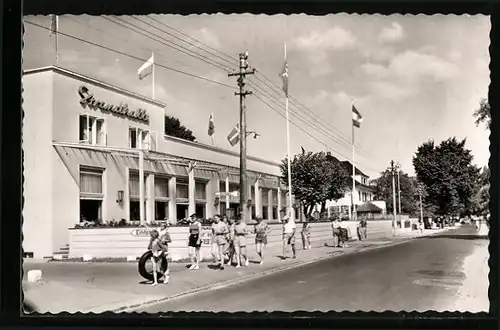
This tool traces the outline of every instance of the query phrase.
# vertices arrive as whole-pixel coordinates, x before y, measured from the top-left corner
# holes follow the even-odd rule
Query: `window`
[[[102,204],[104,195],[103,194],[103,169],[98,169],[81,167],[80,170],[80,221],[93,221],[102,220]]]
[[[359,202],[360,200],[361,202],[361,191],[358,191]]]
[[[177,199],[186,199],[186,201],[189,197],[188,181],[183,179],[177,179],[176,184],[176,195]]]
[[[251,210],[251,218],[254,219],[256,218],[256,209],[255,205],[252,205]]]
[[[134,127],[130,127],[129,130],[129,147],[132,148],[152,150],[152,142],[151,135],[150,131]]]
[[[129,212],[131,221],[140,221],[140,187],[139,176],[138,172],[130,171],[129,174]],[[147,176],[145,173],[144,178],[144,215],[146,218],[147,183],[146,176]]]
[[[155,203],[155,220],[163,220],[168,217],[169,212],[168,211],[169,191],[168,186],[169,178],[159,176],[155,176],[154,179],[155,193],[154,191]]]
[[[206,187],[207,183],[202,181],[196,181],[195,184],[195,199],[200,200],[206,200]]]
[[[263,220],[268,220],[268,206],[263,206],[262,209],[262,216]]]
[[[272,218],[274,219],[278,219],[278,215],[277,210],[279,209],[275,206],[273,206],[272,211]]]
[[[188,210],[188,205],[186,204],[177,204],[176,206],[177,216],[177,220],[181,220],[189,217]]]
[[[263,206],[265,206],[269,205],[268,197],[269,191],[269,189],[265,188],[261,188],[261,197],[262,195],[261,202]]]
[[[279,204],[278,203],[278,201],[277,190],[274,190],[273,188],[272,192],[273,196],[272,194],[272,203],[275,205]]]
[[[138,173],[130,173],[129,178],[129,195],[132,197],[136,198],[140,198],[140,186],[139,177]],[[146,198],[146,190],[147,192],[146,185],[146,175],[144,175],[144,198]]]
[[[256,197],[255,190],[255,186],[253,185],[251,185],[250,192],[250,197],[252,201],[252,204],[255,204]]]
[[[198,218],[205,219],[206,215],[205,216],[206,205],[204,203],[202,204],[197,203],[195,207],[195,212]]]
[[[130,220],[133,221],[140,221],[140,201],[138,200],[130,200],[129,206],[130,214]],[[144,202],[144,216],[146,216],[146,202]]]
[[[104,119],[95,117],[88,115],[80,115],[79,119],[80,123],[79,134],[79,141],[82,143],[87,143],[93,145],[106,145],[106,136]]]

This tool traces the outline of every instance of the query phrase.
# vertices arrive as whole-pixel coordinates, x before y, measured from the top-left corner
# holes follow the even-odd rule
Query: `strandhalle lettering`
[[[83,107],[88,106],[93,109],[99,109],[103,111],[107,111],[139,120],[149,122],[149,116],[144,109],[130,110],[127,104],[120,103],[119,106],[114,105],[101,101],[95,99],[93,95],[86,86],[79,86],[78,93],[81,98],[80,103]]]

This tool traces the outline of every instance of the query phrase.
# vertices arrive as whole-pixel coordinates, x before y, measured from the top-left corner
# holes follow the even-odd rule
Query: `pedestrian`
[[[260,217],[256,217],[257,224],[254,226],[254,230],[256,235],[255,237],[256,251],[260,258],[260,264],[262,265],[264,261],[264,249],[267,243],[267,238],[269,231],[270,233],[270,228],[266,222]]]
[[[286,222],[285,223],[283,227],[283,259],[286,259],[286,247],[287,245],[291,245],[294,260],[296,258],[295,239],[296,225],[289,215],[284,215],[286,216],[282,219]]]
[[[226,236],[226,241],[227,239],[228,244],[226,244],[225,257],[227,259],[227,263],[231,265],[234,263],[235,250],[234,241],[235,233],[234,229],[235,225],[235,222],[233,218],[229,218],[227,219],[228,223],[228,232]]]
[[[168,283],[169,281],[170,268],[168,262],[167,258],[168,250],[168,244],[172,242],[172,240],[169,232],[170,226],[170,224],[167,218],[165,218],[166,222],[162,225],[160,230],[159,233],[159,237],[162,243],[166,246],[167,250],[165,253],[164,257],[162,262],[166,263],[166,270],[164,274],[164,283]]]
[[[349,233],[349,229],[346,221],[341,221],[340,224],[340,236],[339,234],[340,242],[340,246],[343,248],[347,248],[348,246]]]
[[[359,221],[358,234],[360,241],[366,239],[367,239],[367,220],[364,218],[363,218]]]
[[[238,215],[236,221],[234,228],[234,244],[237,263],[236,268],[240,268],[243,264],[246,268],[249,264],[249,262],[246,251],[246,243],[247,227],[246,223],[242,221],[241,216],[242,215]],[[243,261],[244,258],[244,263]]]
[[[422,220],[418,220],[418,229],[420,234],[424,233],[423,232],[424,226],[424,224]]]
[[[303,224],[301,234],[302,241],[303,247],[304,250],[309,249],[311,249],[310,237],[311,235],[311,230],[309,222],[307,220],[303,222]]]
[[[152,255],[151,259],[153,266],[153,276],[154,280],[152,285],[155,286],[158,284],[158,277],[157,272],[161,273],[161,266],[164,258],[165,258],[167,251],[167,246],[163,244],[159,237],[159,233],[156,229],[150,230],[150,240],[148,250],[152,251]],[[165,277],[164,283],[168,283],[168,274]]]
[[[335,217],[331,217],[332,223],[333,244],[334,247],[341,247],[340,244],[340,220],[338,216],[333,216]]]
[[[190,222],[189,229],[188,251],[190,257],[191,263],[189,270],[195,270],[199,269],[200,256],[201,240],[201,234],[202,226],[197,217],[196,214],[192,214],[189,219]]]
[[[223,222],[220,221],[220,215],[214,215],[214,221],[211,227],[212,231],[212,254],[215,262],[219,264],[220,269],[223,270],[224,268],[224,255],[226,243],[227,243],[226,238],[228,231],[227,225]]]

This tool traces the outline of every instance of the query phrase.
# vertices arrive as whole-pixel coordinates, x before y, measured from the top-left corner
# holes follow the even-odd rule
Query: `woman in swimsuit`
[[[270,231],[270,229],[266,222],[263,221],[261,217],[257,217],[256,220],[257,220],[257,224],[255,225],[254,230],[256,235],[255,240],[257,254],[261,257],[260,263],[262,266],[264,259],[264,247],[266,246],[267,242],[267,236]]]
[[[241,267],[242,259],[245,259],[244,265],[247,266],[249,265],[249,261],[246,254],[246,240],[247,228],[246,223],[242,222],[241,216],[238,216],[234,229],[235,234],[234,239],[234,243],[237,262],[237,268]]]
[[[196,214],[192,214],[190,218],[189,232],[188,251],[191,260],[191,264],[189,268],[191,270],[195,270],[199,269],[200,254],[201,242],[201,231],[202,227],[200,222],[198,220]]]
[[[228,232],[226,236],[226,237],[228,244],[226,244],[225,256],[226,256],[228,264],[232,265],[234,261],[235,252],[234,241],[235,234],[234,233],[234,228],[235,224],[234,223],[234,219],[230,218],[229,220],[228,218]]]
[[[211,227],[212,231],[212,254],[215,262],[220,264],[220,269],[224,269],[224,256],[226,241],[226,236],[228,232],[228,229],[225,223],[220,221],[220,216],[215,214],[214,218],[214,222]]]
[[[163,261],[164,255],[167,251],[167,246],[161,241],[159,233],[157,230],[150,230],[150,241],[148,249],[152,251],[153,255],[152,254],[151,260],[153,264],[153,275],[154,281],[152,285],[155,286],[158,284],[157,272],[161,272],[161,264]],[[168,283],[168,274],[165,274],[165,279],[164,283]]]

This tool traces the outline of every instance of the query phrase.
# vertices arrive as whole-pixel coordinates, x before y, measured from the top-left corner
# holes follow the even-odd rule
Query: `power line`
[[[207,47],[224,56],[231,59],[231,61],[225,59],[218,55],[208,51],[203,48],[170,33],[166,31],[137,18],[131,17],[175,38],[183,42],[185,42],[195,47],[211,54],[218,57],[218,58],[231,63],[233,62],[233,57],[190,36],[164,23],[153,18],[149,17],[148,18],[161,25],[178,33]],[[314,115],[309,115],[312,119],[336,135],[346,143],[350,143],[349,139],[344,134],[333,127],[333,129],[315,118],[316,114],[311,110],[301,103],[295,98],[291,97],[293,100],[310,113],[313,113]],[[259,72],[261,76],[273,84],[273,86],[280,90],[279,86],[278,86],[263,74]],[[373,157],[372,153],[365,151],[358,145],[357,150],[364,153],[366,155]],[[274,92],[276,93],[275,89],[267,84],[257,77],[254,77],[263,83],[268,87]],[[300,110],[300,106],[296,106],[299,110]],[[225,64],[217,63],[223,65]]]
[[[146,59],[133,55],[114,49],[108,47],[97,43],[80,38],[70,34],[58,31],[58,35],[62,35],[79,41],[94,46],[107,50],[111,52],[119,54],[145,63],[148,59]],[[198,79],[216,84],[235,90],[236,87],[217,81],[207,78],[193,74],[180,70],[173,68],[157,63],[155,65],[165,69]],[[29,21],[25,21],[25,23],[44,29],[51,32],[51,29],[39,24]]]

